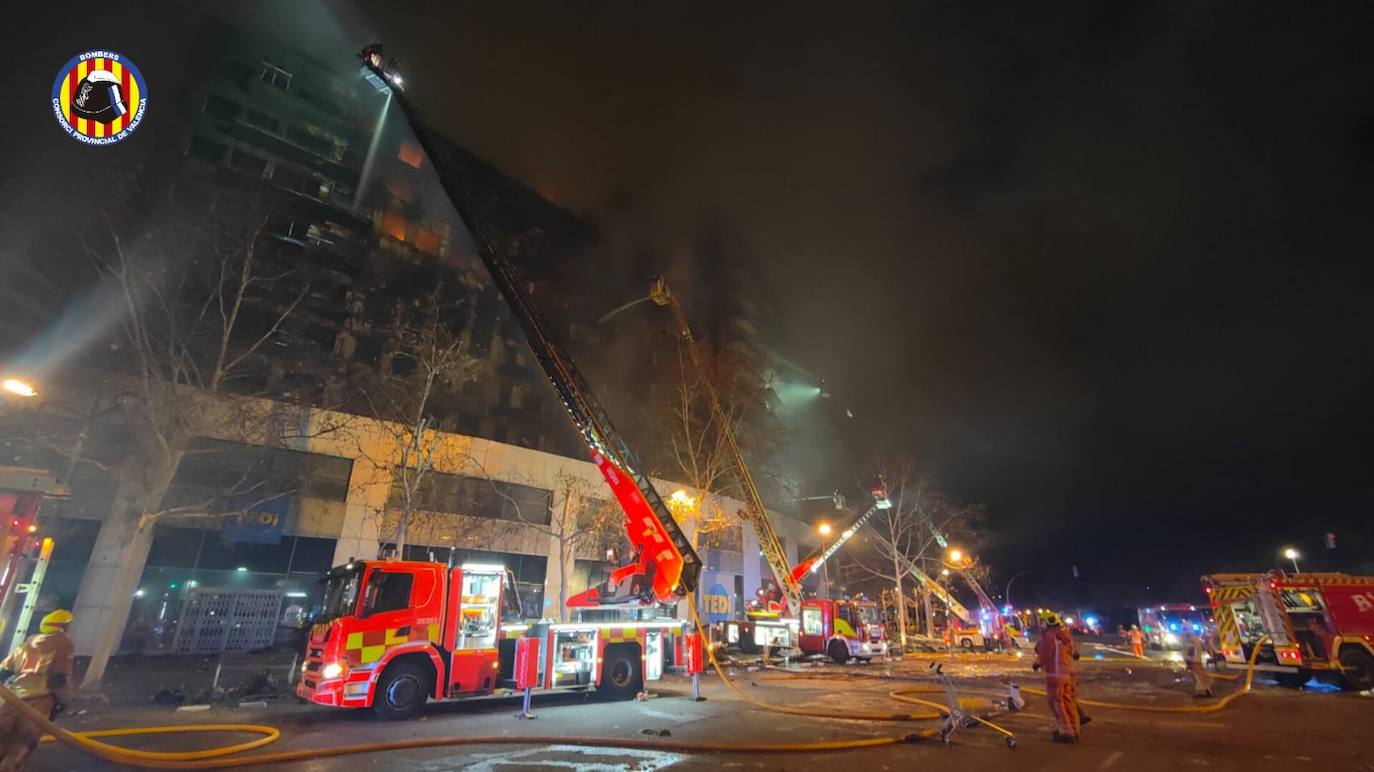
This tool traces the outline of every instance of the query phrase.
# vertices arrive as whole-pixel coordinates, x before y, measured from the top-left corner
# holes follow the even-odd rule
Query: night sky
[[[381,40],[406,68],[410,96],[440,129],[555,202],[597,221],[614,201],[631,201],[638,231],[667,256],[703,221],[725,218],[745,235],[783,315],[778,349],[828,380],[857,415],[851,447],[838,449],[816,491],[853,481],[873,447],[911,453],[958,495],[988,508],[987,560],[1002,577],[1024,568],[1062,568],[1061,575],[1017,582],[1031,598],[1123,605],[1195,595],[1202,571],[1277,567],[1279,547],[1337,530],[1341,548],[1329,554],[1316,542],[1299,544],[1313,569],[1374,570],[1374,492],[1368,447],[1374,425],[1370,257],[1374,234],[1374,69],[1369,65],[1374,11],[1368,4],[1193,3],[973,4],[762,4],[526,3],[459,4],[438,14],[408,2],[370,8],[294,4],[279,29],[323,50]],[[122,43],[73,34],[68,48]],[[279,6],[256,3],[250,21],[270,20]]]

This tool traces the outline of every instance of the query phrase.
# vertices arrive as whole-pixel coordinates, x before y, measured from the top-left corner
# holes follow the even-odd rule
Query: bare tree
[[[731,430],[759,480],[755,459],[766,459],[778,438],[777,426],[766,412],[763,384],[750,367],[738,357],[698,343],[699,368],[694,365],[684,341],[679,341],[675,366],[664,368],[654,388],[659,395],[653,422],[660,440],[654,454],[659,475],[685,483],[689,501],[668,502],[682,523],[690,526],[694,547],[706,540],[714,541],[741,528],[744,518],[721,507],[721,496],[741,497],[740,472],[724,434]],[[712,409],[707,390],[714,387],[721,409],[719,414]]]
[[[200,436],[239,436],[262,445],[281,440],[281,424],[273,427],[277,412],[262,401],[249,399],[259,351],[281,334],[283,324],[294,314],[309,288],[303,278],[288,270],[267,267],[274,220],[259,202],[223,201],[193,215],[172,208],[155,227],[131,240],[112,227],[95,242],[82,241],[118,317],[119,338],[110,345],[120,354],[129,385],[114,406],[130,440],[129,450],[114,470],[117,485],[109,515],[103,522],[76,606],[77,623],[90,635],[91,660],[82,687],[98,685],[121,636],[152,540],[154,524],[168,517],[217,516],[206,511],[213,502],[189,502],[168,507],[164,501],[181,462]]]
[[[561,578],[558,605],[560,621],[567,621],[567,603],[570,589],[569,583],[574,571],[576,559],[604,559],[607,549],[620,546],[624,539],[624,514],[614,500],[594,495],[595,486],[586,480],[561,469],[554,477],[554,499],[548,525],[534,524],[535,529],[548,535],[556,544]]]
[[[463,459],[442,457],[453,453],[454,444],[443,436],[448,427],[442,418],[454,395],[467,383],[476,379],[480,362],[468,354],[464,338],[455,334],[453,321],[458,304],[445,302],[441,286],[413,308],[396,308],[383,369],[370,388],[363,389],[373,418],[377,419],[387,440],[380,450],[382,457],[360,445],[360,454],[379,468],[391,470],[384,478],[392,481],[389,509],[396,509],[391,537],[398,554],[403,554],[413,514],[419,508],[429,475],[436,466],[463,467]]]
[[[908,612],[904,583],[913,568],[925,568],[943,563],[943,556],[935,534],[956,534],[965,539],[969,538],[978,513],[978,509],[954,502],[910,460],[903,459],[893,464],[877,466],[885,481],[892,506],[875,514],[860,534],[863,547],[847,558],[847,565],[861,574],[881,580],[886,587],[893,588],[896,600],[901,644],[905,647]]]

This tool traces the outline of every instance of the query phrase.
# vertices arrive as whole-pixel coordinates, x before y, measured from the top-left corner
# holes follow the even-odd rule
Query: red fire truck
[[[683,630],[683,623],[675,619],[608,623],[524,624],[510,574],[500,565],[468,564],[452,568],[434,562],[359,561],[334,568],[328,575],[321,612],[312,628],[298,695],[318,704],[346,707],[370,707],[383,718],[407,718],[431,699],[483,696],[514,686],[514,663],[517,638],[534,637],[539,640],[538,688],[548,690],[594,688],[620,696],[634,696],[645,682],[661,678],[666,652]]]
[[[503,625],[518,601],[503,566],[467,565],[454,568],[427,562],[352,561],[329,572],[322,610],[310,634],[298,697],[325,705],[371,708],[385,718],[412,716],[429,699],[491,694],[514,677],[515,639],[523,636],[539,640],[542,659],[535,675],[541,688],[600,688],[629,695],[660,674],[668,636],[684,629],[677,619],[565,624]],[[625,515],[625,532],[634,550],[634,561],[613,571],[608,580],[571,598],[568,605],[580,608],[608,607],[651,609],[676,602],[696,587],[702,565],[697,554],[564,348],[554,339],[526,284],[506,254],[505,242],[488,224],[442,146],[417,117],[401,89],[401,78],[384,64],[380,46],[371,45],[361,53],[363,78],[386,93],[400,110],[438,175],[439,182],[472,236],[476,252],[524,333],[529,349],[570,416]]]
[[[1212,605],[1221,651],[1227,663],[1243,665],[1262,637],[1268,634],[1270,641],[1261,645],[1255,668],[1274,673],[1281,683],[1301,685],[1314,675],[1339,675],[1348,686],[1361,690],[1374,689],[1374,578],[1334,573],[1285,573],[1278,570],[1262,574],[1216,574],[1202,577],[1202,585]]]
[[[882,657],[888,655],[888,644],[881,610],[877,602],[857,600],[809,599],[802,601],[799,646],[803,654],[824,654],[841,665],[853,658],[866,662],[873,657]]]

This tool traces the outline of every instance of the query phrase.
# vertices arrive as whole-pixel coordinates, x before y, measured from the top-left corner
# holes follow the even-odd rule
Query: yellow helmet
[[[53,633],[63,630],[73,622],[74,617],[70,611],[63,609],[59,609],[51,612],[44,616],[40,623],[40,631],[43,633]]]
[[[1061,621],[1057,613],[1049,610],[1041,613],[1040,618],[1043,623],[1049,626],[1061,626]]]

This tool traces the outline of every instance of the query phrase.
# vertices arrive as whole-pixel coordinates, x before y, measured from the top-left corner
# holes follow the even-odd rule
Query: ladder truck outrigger
[[[684,622],[670,618],[620,622],[523,624],[512,575],[501,565],[471,563],[451,568],[434,562],[355,560],[327,572],[322,610],[311,630],[297,696],[317,704],[371,709],[386,719],[412,716],[430,700],[484,696],[515,685],[517,638],[537,640],[536,689],[597,689],[628,697],[661,675],[666,652],[684,629]],[[362,77],[391,97],[437,172],[442,187],[473,237],[477,253],[526,335],[530,351],[560,399],[625,514],[626,533],[635,551],[634,563],[616,569],[606,581],[569,599],[569,607],[650,607],[679,600],[697,587],[701,560],[565,350],[551,335],[548,325],[441,148],[405,98],[393,63],[384,61],[380,45],[362,50]]]
[[[793,567],[787,558],[713,384],[707,378],[705,391],[714,417],[736,469],[746,503],[742,513],[758,537],[761,551],[774,577],[771,586],[760,588],[760,602],[750,604],[744,618],[717,623],[717,642],[752,653],[766,647],[799,648],[803,654],[824,654],[841,663],[853,657],[863,660],[888,654],[880,607],[871,601],[840,599],[803,599],[802,581],[821,570],[823,564],[877,512],[891,507],[883,480],[879,477],[871,487],[872,503],[831,545]],[[663,277],[656,277],[650,285],[649,299],[672,312],[681,344],[687,349],[692,365],[700,371],[702,364],[686,315]]]

